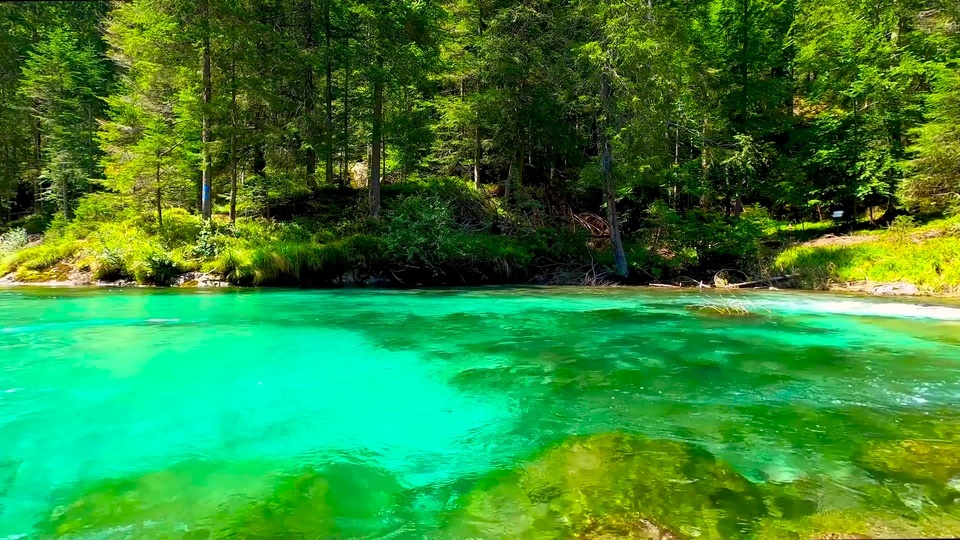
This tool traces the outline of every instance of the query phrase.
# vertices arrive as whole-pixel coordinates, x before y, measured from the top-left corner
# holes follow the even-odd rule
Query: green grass
[[[903,282],[915,284],[928,293],[960,293],[960,218],[932,221],[919,227],[901,222],[884,231],[874,232],[876,239],[853,245],[798,245],[787,248],[776,257],[775,264],[784,273],[800,273],[800,284],[807,288],[828,288],[833,285],[860,282],[886,283]]]
[[[307,201],[318,211],[289,221],[242,217],[235,225],[218,215],[210,224],[180,208],[164,209],[162,226],[152,208],[138,208],[118,194],[99,193],[80,199],[73,222],[55,216],[41,244],[22,249],[23,239],[7,242],[16,250],[5,256],[0,252],[0,276],[13,273],[18,281],[61,281],[80,271],[96,280],[130,279],[142,284],[168,285],[185,272],[203,270],[237,285],[317,286],[361,282],[375,276],[402,285],[442,285],[523,282],[589,258],[584,235],[503,207],[459,179],[418,179],[385,189],[382,218],[370,220],[358,204],[334,213],[318,201]]]

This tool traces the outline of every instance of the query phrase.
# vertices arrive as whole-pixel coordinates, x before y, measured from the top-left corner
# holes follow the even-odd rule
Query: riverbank
[[[796,275],[796,286],[803,289],[863,292],[880,295],[960,296],[960,216],[920,224],[902,218],[887,228],[862,231],[847,235],[828,234],[820,237],[786,246],[773,259],[772,267]]]
[[[882,296],[955,296],[960,294],[960,216],[918,224],[903,218],[886,228],[861,226],[863,230],[846,234],[829,222],[795,226],[777,222],[761,209],[750,209],[737,218],[692,211],[682,216],[667,207],[650,207],[647,219],[632,229],[626,241],[631,276],[617,279],[602,217],[571,214],[568,208],[550,212],[503,204],[502,200],[477,191],[457,180],[434,180],[386,188],[384,216],[374,220],[364,215],[358,191],[334,191],[307,201],[309,217],[240,218],[234,223],[217,214],[209,223],[181,209],[165,209],[162,219],[114,194],[100,193],[82,198],[72,222],[56,218],[39,235],[18,228],[0,236],[0,284],[71,286],[180,286],[184,287],[265,286],[316,288],[351,286],[425,287],[525,284],[548,285],[644,285],[728,289],[773,287],[856,292]]]

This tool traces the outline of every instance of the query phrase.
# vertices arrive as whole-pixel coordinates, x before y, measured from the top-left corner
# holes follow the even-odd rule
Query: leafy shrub
[[[128,216],[123,215],[131,210],[124,199],[117,193],[92,193],[80,198],[74,211],[75,221],[80,224],[92,224],[119,221]]]
[[[384,256],[404,269],[430,270],[435,276],[442,273],[441,267],[445,261],[459,258],[464,247],[451,209],[440,197],[425,195],[412,195],[402,199],[387,215],[384,233]]]
[[[218,231],[212,223],[202,223],[196,235],[196,239],[193,247],[193,251],[196,256],[208,259],[216,258],[224,248],[227,242],[227,237],[222,232]]]
[[[181,208],[173,208],[165,211],[163,218],[163,226],[158,228],[158,235],[167,246],[181,246],[199,242],[199,237],[201,233],[209,228],[200,217],[193,215]]]
[[[131,274],[137,282],[142,284],[146,283],[158,285],[169,285],[182,272],[174,260],[167,252],[154,247],[150,247],[137,254],[131,264]]]
[[[28,244],[28,238],[26,230],[22,228],[17,228],[0,235],[0,259],[18,251],[23,248]]]
[[[558,232],[536,231],[513,236],[492,234],[482,227],[475,228],[458,220],[454,210],[444,198],[434,195],[412,195],[402,199],[387,213],[381,232],[383,240],[382,254],[385,264],[396,279],[416,281],[497,281],[509,279],[521,279],[532,274],[537,263],[565,256],[564,251],[576,252],[576,235],[568,236]],[[582,251],[584,245],[581,240],[578,247]]]
[[[89,254],[89,259],[93,262],[88,262],[87,265],[92,272],[95,279],[110,281],[120,279],[128,275],[125,262],[126,256],[125,250],[119,247],[112,247],[100,246],[100,248],[93,251]]]
[[[49,214],[42,213],[40,214],[31,214],[22,218],[15,222],[15,226],[25,229],[28,234],[39,234],[44,232],[48,227],[52,218]]]
[[[213,272],[222,276],[232,283],[240,285],[248,285],[253,283],[255,276],[255,270],[252,263],[249,250],[238,247],[227,247],[219,252],[214,260],[204,265],[203,270],[209,272]]]
[[[650,273],[675,275],[684,272],[710,273],[725,269],[753,270],[759,263],[764,232],[774,223],[767,213],[758,209],[750,209],[738,217],[727,217],[722,214],[695,209],[681,215],[661,201],[649,207],[644,227],[645,236],[650,240],[645,253],[640,254],[640,264],[651,264]]]

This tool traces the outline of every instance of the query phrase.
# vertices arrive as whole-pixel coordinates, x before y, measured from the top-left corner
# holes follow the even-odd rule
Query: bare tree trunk
[[[372,139],[371,160],[369,171],[370,176],[369,189],[369,207],[370,215],[374,217],[379,216],[380,208],[380,191],[381,169],[382,145],[383,101],[383,82],[379,75],[374,82],[374,97],[372,131]]]
[[[504,205],[508,206],[510,202],[511,192],[511,185],[512,179],[514,172],[514,168],[515,164],[512,160],[508,168],[508,173],[505,181],[504,192],[504,198],[503,196]]]
[[[158,230],[163,230],[162,197],[161,174],[161,156],[158,150],[156,158],[157,161],[155,175],[155,202],[158,220]]]
[[[340,179],[340,188],[345,189],[349,175],[349,150],[350,146],[349,125],[349,93],[350,89],[349,82],[350,69],[349,62],[349,38],[346,38],[344,48],[344,86],[343,97],[344,103],[343,126],[343,157],[342,155],[343,162]]]
[[[212,81],[211,70],[211,61],[209,0],[203,0],[201,5],[204,29],[203,36],[202,80],[203,90],[202,135],[202,157],[203,161],[202,178],[202,215],[204,220],[210,220],[212,216],[212,159],[210,145],[212,141],[211,122]]]
[[[610,117],[613,113],[611,105],[613,94],[613,90],[609,79],[608,66],[604,66],[601,76],[601,95],[603,115],[603,120],[600,124],[601,166],[606,201],[611,244],[614,254],[615,271],[618,276],[628,277],[628,267],[624,247],[622,241],[616,206],[616,188],[613,175],[613,159],[612,146],[609,134]]]
[[[40,119],[35,117],[33,125],[34,156],[36,168],[33,178],[34,213],[40,213],[41,209],[41,203],[40,180],[42,168],[41,137]]]
[[[749,51],[749,32],[750,0],[741,0],[743,3],[742,39],[741,62],[741,82],[742,86],[741,103],[742,129],[745,134],[747,125],[749,69],[748,59]]]
[[[480,172],[483,148],[482,146],[481,127],[479,119],[475,130],[473,169],[473,179],[476,190],[480,190],[482,187]],[[486,25],[483,7],[478,1],[478,22],[477,29],[479,38],[483,37],[486,31]],[[482,61],[478,64],[477,75],[477,93],[480,94],[483,90],[483,67]]]
[[[34,156],[36,167],[33,179],[34,213],[39,214],[41,210],[40,178],[42,173],[41,132],[41,126],[39,117],[34,117],[33,130]],[[39,32],[37,27],[39,19],[39,4],[33,4],[33,13],[34,17],[31,41],[35,46],[39,41]],[[35,107],[39,110],[39,104],[35,103]]]
[[[93,178],[95,173],[94,147],[95,149],[94,140],[94,124],[92,111],[92,107],[88,103],[87,107],[88,121],[87,139],[88,149],[88,178]]]
[[[480,174],[480,164],[482,156],[482,148],[481,131],[479,125],[475,129],[475,144],[474,149],[473,172],[473,180],[475,188],[478,190],[482,189]]]
[[[316,170],[317,158],[314,144],[313,115],[315,107],[314,92],[314,72],[313,65],[314,35],[312,16],[312,0],[304,0],[304,19],[305,47],[310,56],[306,66],[304,103],[306,122],[306,130],[305,128],[307,146],[306,153],[306,170],[308,187],[314,190],[319,186],[316,180]]]
[[[69,194],[68,177],[65,175],[61,175],[60,183],[62,208],[64,215],[67,220],[71,220],[73,216],[69,200]]]
[[[325,115],[324,146],[326,166],[326,183],[331,184],[334,182],[333,121],[332,103],[333,99],[332,80],[332,49],[331,40],[332,36],[331,23],[331,6],[332,0],[325,0],[325,15],[324,19],[325,31],[325,57],[326,61],[325,102]]]
[[[230,220],[232,224],[236,224],[237,188],[237,131],[238,127],[237,110],[237,93],[236,70],[235,57],[231,62],[231,123],[230,146],[230,178],[231,182],[230,189]]]
[[[516,191],[520,190],[524,184],[523,181],[524,179],[525,163],[527,159],[526,146],[522,144],[520,151],[517,173],[517,176],[514,188],[515,192]]]

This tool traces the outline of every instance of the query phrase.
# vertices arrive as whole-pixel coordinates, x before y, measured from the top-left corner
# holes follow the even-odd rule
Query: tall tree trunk
[[[379,73],[374,82],[374,96],[372,130],[371,162],[369,169],[370,178],[369,187],[369,207],[370,215],[374,217],[379,216],[380,208],[380,191],[381,171],[383,112],[383,82]]]
[[[342,156],[343,163],[340,178],[340,189],[345,189],[349,175],[349,150],[350,146],[349,125],[349,94],[350,90],[349,81],[350,70],[349,59],[349,38],[346,38],[344,44],[344,81],[343,100],[344,104],[343,123],[343,138],[342,143],[343,147]]]
[[[306,153],[306,168],[308,188],[317,190],[316,171],[317,159],[313,123],[313,117],[315,108],[314,89],[314,68],[313,64],[314,40],[314,33],[312,15],[312,0],[304,0],[304,23],[305,44],[309,57],[306,63],[304,101],[306,130],[305,130],[307,146]]]
[[[506,177],[504,188],[504,198],[503,196],[504,205],[509,205],[511,196],[512,182],[512,178],[514,174],[515,163],[512,159],[508,169],[508,173]]]
[[[613,91],[609,78],[609,66],[604,66],[601,76],[601,95],[603,119],[600,123],[601,169],[606,201],[611,244],[614,254],[615,272],[619,277],[628,277],[628,267],[624,247],[622,241],[616,206],[616,188],[613,175],[613,160],[612,145],[609,132],[611,122]]]
[[[478,190],[482,189],[480,173],[480,166],[482,155],[481,127],[478,125],[475,129],[475,140],[473,166],[473,180],[475,188]]]
[[[33,178],[34,213],[40,213],[41,209],[41,201],[40,180],[42,168],[42,157],[40,119],[35,117],[33,124],[33,138],[34,148],[35,172]]]
[[[252,165],[254,174],[262,179],[265,175],[266,161],[265,150],[263,141],[258,141],[254,146],[253,164]]]
[[[95,174],[96,161],[94,158],[95,147],[94,142],[94,123],[93,118],[92,107],[89,103],[87,106],[88,124],[87,136],[88,152],[88,178],[93,178]]]
[[[741,112],[742,132],[747,133],[748,87],[749,65],[748,61],[749,57],[749,30],[750,0],[740,0],[743,2],[742,23],[742,34],[741,38],[742,42],[741,57],[741,83],[742,87],[741,102]]]
[[[39,214],[41,210],[41,202],[40,179],[42,173],[41,132],[41,125],[39,116],[35,116],[32,128],[33,130],[34,156],[36,168],[33,178],[34,213]],[[31,37],[31,41],[35,47],[39,41],[39,29],[38,29],[40,13],[39,3],[34,3],[32,7],[34,17]],[[39,112],[39,104],[35,102],[35,107]]]
[[[73,217],[72,210],[70,206],[68,178],[66,175],[60,175],[61,177],[59,182],[61,193],[61,203],[63,212],[65,217],[69,222]]]
[[[480,171],[483,149],[482,145],[481,126],[478,118],[474,134],[473,177],[474,184],[476,189],[480,190],[482,186],[481,183]],[[478,38],[482,39],[486,31],[486,25],[482,3],[478,1]],[[483,90],[483,68],[482,61],[478,60],[477,77],[477,94],[479,95]]]
[[[161,177],[161,155],[158,150],[156,157],[155,184],[155,202],[158,220],[158,229],[163,230],[162,194]]]
[[[232,224],[236,224],[237,186],[237,123],[237,91],[235,58],[231,63],[231,123],[230,146],[230,220]]]
[[[324,19],[325,31],[325,58],[326,62],[325,101],[325,117],[324,144],[326,171],[326,183],[332,184],[334,180],[333,121],[333,108],[332,53],[331,6],[332,0],[325,0],[325,15]]]
[[[201,205],[203,219],[210,220],[212,216],[212,160],[210,144],[212,142],[211,121],[212,84],[211,61],[209,0],[201,0],[203,23],[203,47],[202,70],[203,100],[202,125],[202,201]]]

